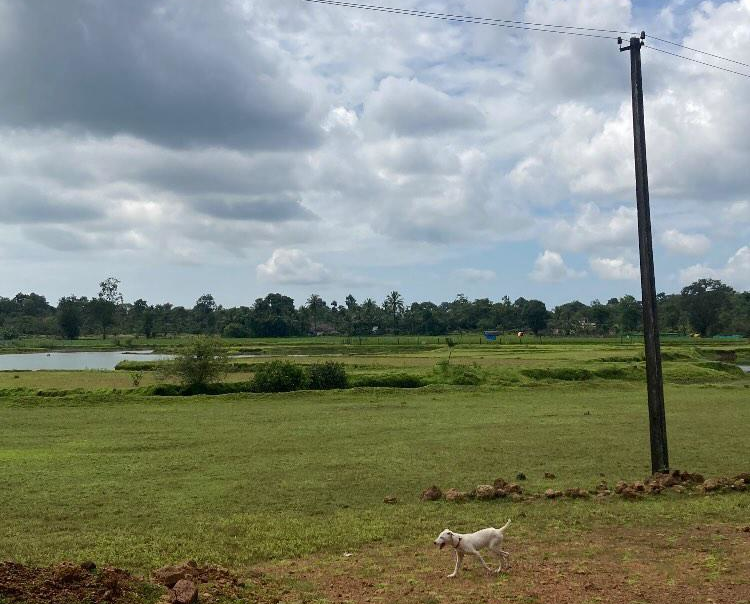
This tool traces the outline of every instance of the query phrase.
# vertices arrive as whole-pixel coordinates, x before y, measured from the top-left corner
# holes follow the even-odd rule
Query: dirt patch
[[[30,567],[12,562],[1,562],[0,567],[0,597],[11,602],[22,602],[26,604],[63,604],[85,602],[95,604],[127,602],[138,602],[142,596],[150,591],[148,584],[134,577],[124,570],[108,567],[98,570],[87,564],[83,566],[69,562],[65,562],[49,567]]]
[[[512,569],[500,575],[488,575],[476,561],[466,558],[463,571],[456,580],[445,577],[453,568],[453,557],[430,547],[384,547],[364,550],[349,557],[318,557],[278,563],[263,570],[279,578],[311,584],[328,603],[364,603],[397,602],[408,604],[422,604],[527,602],[596,603],[630,604],[634,602],[657,604],[712,602],[716,604],[750,602],[750,537],[737,526],[695,527],[681,534],[665,531],[605,529],[581,535],[566,542],[515,542],[510,535],[506,544],[512,555]],[[281,603],[299,602],[295,593],[282,596]]]
[[[217,566],[201,566],[193,561],[155,570],[152,581],[137,577],[121,569],[106,567],[98,570],[92,561],[79,564],[64,562],[48,567],[33,567],[11,562],[0,562],[0,603],[39,604],[140,604],[170,603],[179,604],[220,602],[226,604],[237,602],[278,603],[284,588],[272,579],[258,572],[253,572],[250,577],[242,579],[228,570]]]

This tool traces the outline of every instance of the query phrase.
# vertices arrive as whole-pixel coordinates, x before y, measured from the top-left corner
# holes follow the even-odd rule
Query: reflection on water
[[[124,360],[147,361],[170,360],[173,355],[156,354],[149,352],[107,351],[103,352],[60,352],[17,354],[0,354],[0,370],[90,370],[113,370],[118,363]]]

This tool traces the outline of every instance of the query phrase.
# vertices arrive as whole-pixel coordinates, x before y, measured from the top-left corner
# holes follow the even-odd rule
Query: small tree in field
[[[225,350],[218,338],[196,337],[182,350],[170,364],[166,373],[179,379],[182,385],[188,387],[204,386],[217,381],[224,377],[227,372],[228,358]]]

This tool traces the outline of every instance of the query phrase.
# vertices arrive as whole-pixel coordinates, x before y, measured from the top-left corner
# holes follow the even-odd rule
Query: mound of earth
[[[132,575],[125,570],[109,567],[98,569],[93,562],[76,563],[64,562],[48,567],[32,567],[13,562],[0,562],[0,603],[35,604],[134,604],[144,602],[144,596],[150,593],[149,602],[161,594],[160,604],[193,604],[200,601],[228,601],[245,598],[248,591],[252,592],[254,587],[267,584],[261,577],[247,586],[228,570],[217,566],[200,566],[193,560],[172,566],[166,566],[154,571],[151,582]]]
[[[98,570],[90,563],[78,564],[67,562],[48,567],[31,567],[12,562],[0,562],[0,600],[28,604],[71,604],[81,602],[96,604],[127,602],[143,589],[145,582],[120,569],[108,567]]]

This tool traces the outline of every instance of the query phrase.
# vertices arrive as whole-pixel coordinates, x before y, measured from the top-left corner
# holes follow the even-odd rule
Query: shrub
[[[182,394],[182,387],[176,384],[156,384],[158,385],[151,386],[144,389],[144,394],[156,396],[178,396]]]
[[[216,383],[198,385],[186,386],[174,384],[161,384],[143,388],[138,391],[141,394],[156,396],[181,396],[204,395],[214,395],[229,394],[254,391],[252,382],[220,382]]]
[[[327,361],[322,363],[316,363],[312,364],[307,367],[307,384],[310,389],[316,390],[339,389],[347,388],[348,384],[348,380],[346,370],[343,363],[331,361]]]
[[[188,387],[204,386],[220,379],[226,374],[228,361],[226,352],[219,339],[204,337],[195,337],[176,355],[174,360],[168,364],[165,373],[178,378],[183,386]]]
[[[276,360],[270,362],[257,365],[253,381],[253,390],[257,392],[288,392],[301,389],[305,386],[305,372],[301,367],[289,361]]]
[[[130,374],[131,380],[134,387],[139,387],[144,376],[144,372],[142,371],[131,371]]]
[[[402,373],[397,374],[373,375],[358,376],[352,380],[352,387],[381,387],[404,388],[418,388],[426,385],[421,378],[412,374]]]
[[[12,340],[19,339],[20,335],[18,331],[13,328],[6,327],[1,329],[0,330],[0,339],[7,340]]]
[[[455,385],[470,386],[476,386],[482,384],[484,381],[484,377],[478,368],[462,366],[460,367],[454,367],[451,376],[451,383]]]
[[[485,381],[485,377],[480,367],[475,364],[470,366],[464,365],[449,365],[448,361],[442,360],[436,364],[436,371],[440,377],[441,382],[455,385],[470,386],[476,386],[481,384]]]

